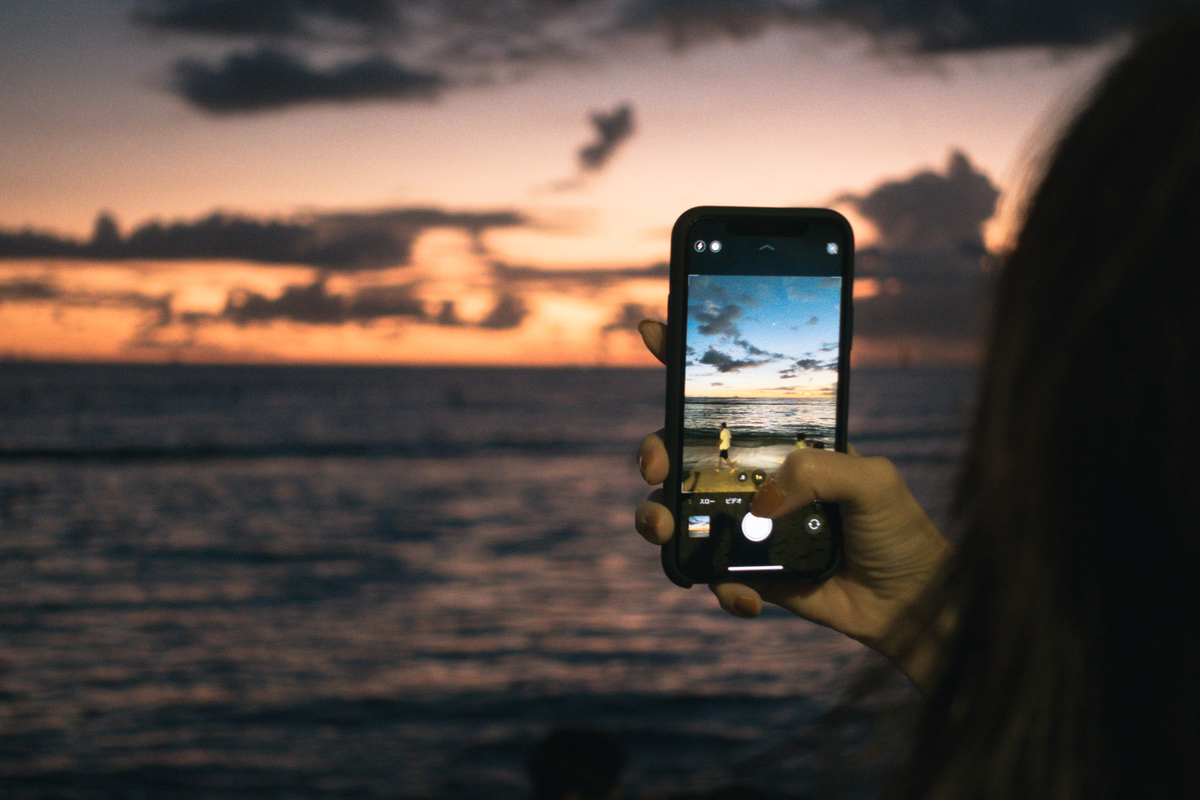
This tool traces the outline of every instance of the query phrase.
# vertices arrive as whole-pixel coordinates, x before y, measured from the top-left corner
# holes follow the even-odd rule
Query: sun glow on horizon
[[[209,113],[146,75],[164,73],[191,44],[143,35],[124,13],[83,4],[68,16],[31,3],[12,12],[22,55],[1,93],[10,117],[0,135],[11,173],[0,185],[0,324],[0,356],[15,359],[135,361],[653,366],[634,327],[641,317],[665,319],[670,226],[681,212],[696,205],[833,206],[851,219],[859,249],[894,244],[902,230],[975,231],[992,254],[1011,242],[1033,139],[1121,49],[1108,43],[1060,60],[1014,51],[913,58],[907,70],[880,54],[869,36],[771,25],[747,38],[709,37],[670,49],[652,35],[592,62],[527,64],[519,79],[452,85],[431,101],[319,102]],[[963,335],[924,339],[911,311],[894,317],[895,335],[859,338],[853,363],[970,362],[980,349]],[[990,218],[964,220],[945,157],[963,152],[967,177],[1004,190]],[[904,295],[914,284],[883,270],[857,278],[853,296],[868,305]],[[911,193],[881,212],[862,203],[885,185]],[[615,138],[598,123],[624,108],[629,126]],[[582,154],[597,142],[611,146],[592,164]],[[98,215],[113,221],[107,252]],[[950,195],[920,195],[921,187],[935,184]],[[208,225],[216,217],[245,224]],[[30,258],[31,243],[48,245]]]

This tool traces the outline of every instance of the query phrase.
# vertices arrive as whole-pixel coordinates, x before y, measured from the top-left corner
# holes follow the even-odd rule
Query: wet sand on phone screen
[[[733,464],[732,471],[725,462],[718,466],[718,449],[711,447],[684,446],[684,462],[687,466],[682,486],[684,491],[755,491],[757,487],[752,474],[757,470],[768,476],[781,464],[793,448],[791,444],[773,444],[762,446],[743,447],[735,446],[730,448],[730,458]]]

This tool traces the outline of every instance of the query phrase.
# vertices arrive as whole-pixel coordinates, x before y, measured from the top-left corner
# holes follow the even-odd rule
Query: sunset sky
[[[980,298],[1036,159],[1103,69],[1123,49],[1138,3],[1093,3],[995,4],[869,0],[516,0],[500,3],[424,0],[65,0],[0,4],[0,114],[0,356],[19,359],[456,364],[649,364],[633,326],[640,317],[664,315],[670,226],[683,210],[701,204],[835,206],[852,220],[858,242],[856,362],[971,361],[980,335]]]

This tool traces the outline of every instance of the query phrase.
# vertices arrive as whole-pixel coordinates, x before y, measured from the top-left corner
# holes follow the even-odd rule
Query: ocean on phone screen
[[[769,397],[765,398],[716,397],[686,398],[684,405],[683,461],[685,469],[717,469],[719,435],[721,424],[726,424],[731,436],[730,458],[741,468],[774,470],[794,447],[798,434],[803,434],[810,445],[820,441],[827,449],[834,449],[835,437],[836,398],[808,398]]]
[[[590,725],[615,733],[629,753],[625,784],[632,793],[710,788],[732,780],[803,794],[815,787],[823,752],[814,726],[834,707],[864,654],[857,644],[771,609],[754,623],[724,615],[706,589],[680,590],[663,577],[657,552],[632,531],[633,508],[648,493],[633,464],[636,445],[663,417],[663,376],[659,371],[71,365],[5,363],[0,371],[0,787],[11,798],[516,798],[528,795],[523,762],[535,740],[556,724]],[[861,452],[892,457],[923,503],[941,510],[965,429],[974,375],[958,370],[867,370],[852,376],[851,441]],[[866,740],[867,719],[851,714],[846,730],[851,742]],[[744,413],[775,415],[765,404]]]

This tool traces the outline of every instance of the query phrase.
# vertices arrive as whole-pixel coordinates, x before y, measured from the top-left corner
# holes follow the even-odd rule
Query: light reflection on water
[[[274,388],[272,405],[291,409],[293,393],[346,398],[359,412],[322,411],[342,418],[341,441],[388,429],[399,456],[233,454],[228,457],[30,458],[0,461],[0,658],[0,776],[17,797],[173,796],[177,797],[344,796],[516,797],[524,793],[521,762],[533,740],[556,722],[588,722],[617,731],[631,750],[630,780],[638,789],[666,788],[755,754],[804,730],[830,705],[860,654],[856,644],[775,612],[752,624],[725,616],[705,590],[680,591],[663,578],[656,551],[631,532],[632,508],[644,494],[627,449],[661,416],[660,374],[536,373],[422,374],[422,390],[386,393],[363,411],[361,393],[314,382],[310,372]],[[917,494],[938,492],[956,441],[952,412],[916,402],[907,427],[862,428],[863,439],[916,475]],[[201,408],[205,420],[229,416],[234,437],[284,440],[287,423],[266,415],[258,428],[239,416],[259,395],[243,387],[235,409]],[[438,455],[426,431],[451,394],[457,399],[452,441],[490,443]],[[763,780],[811,781],[811,753]],[[182,426],[167,397],[164,424]],[[516,392],[549,399],[522,406]],[[337,424],[319,420],[312,428],[338,433]]]

